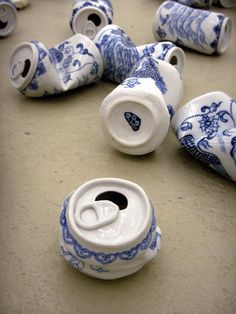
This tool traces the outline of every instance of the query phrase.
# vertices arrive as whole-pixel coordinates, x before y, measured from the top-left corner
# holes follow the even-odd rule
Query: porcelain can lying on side
[[[165,1],[157,10],[154,18],[153,31],[154,37],[158,40],[169,40],[178,44],[178,45],[187,47],[206,54],[223,53],[229,45],[231,35],[232,23],[230,19],[223,14],[209,11],[191,8],[173,1]]]
[[[132,69],[141,58],[145,57],[153,57],[165,61],[174,65],[182,76],[185,63],[185,55],[182,49],[169,42],[147,44],[139,46],[135,45],[123,29],[116,25],[107,25],[98,33],[94,39],[95,43],[100,50],[104,65],[104,70],[103,77],[104,79],[118,83],[122,83],[128,76]]]
[[[135,66],[126,80],[112,91],[103,101],[100,108],[100,123],[105,136],[109,144],[121,152],[132,155],[142,155],[153,151],[162,143],[168,132],[171,119],[181,100],[183,92],[183,86],[181,78],[176,68],[166,62],[149,57],[144,57]]]
[[[236,7],[236,1],[234,0],[213,0],[213,3],[217,5],[219,5],[226,8],[231,8]]]
[[[77,34],[52,48],[47,49],[43,44],[37,41],[21,43],[15,48],[10,57],[9,68],[9,77],[11,84],[23,94],[30,97],[40,97],[54,94],[58,94],[75,88],[95,82],[101,78],[103,71],[103,62],[99,51],[95,44],[87,37],[81,34]]]
[[[199,8],[209,8],[212,4],[213,0],[172,0],[170,1],[174,1],[182,4],[187,6]]]
[[[143,189],[135,183],[123,179],[113,178],[101,178],[86,182],[68,196],[65,200],[62,207],[60,218],[60,240],[61,252],[65,259],[73,266],[83,273],[90,276],[102,279],[115,279],[129,275],[137,271],[155,256],[160,248],[161,238],[161,233],[160,229],[156,224],[156,217],[155,210]]]
[[[93,39],[98,32],[105,26],[112,23],[113,13],[113,8],[112,4],[110,0],[89,0],[91,1],[83,0],[74,0],[73,8],[70,20],[70,27],[74,33],[80,33],[85,35],[91,39]]]
[[[0,37],[4,37],[12,33],[16,27],[17,21],[17,12],[16,8],[14,4],[11,0],[0,0]]]
[[[215,91],[198,97],[192,100],[178,110],[174,116],[172,123],[172,127],[181,145],[195,157],[228,178],[236,181],[236,103],[234,99],[222,92]]]

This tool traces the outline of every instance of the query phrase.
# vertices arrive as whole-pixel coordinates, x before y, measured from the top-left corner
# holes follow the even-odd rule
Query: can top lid
[[[12,32],[15,29],[17,21],[17,12],[13,4],[6,2],[0,2],[0,37],[2,36],[6,36]]]
[[[21,90],[27,86],[31,81],[37,68],[38,60],[38,51],[35,45],[31,43],[26,42],[18,45],[12,53],[10,57],[9,66],[9,78],[12,85],[17,89]]]
[[[96,248],[100,247],[113,249],[129,246],[136,243],[145,237],[150,227],[152,216],[152,210],[150,202],[146,194],[142,188],[136,184],[126,180],[114,178],[102,178],[89,181],[77,189],[73,194],[69,202],[67,209],[67,220],[72,232],[79,242]]]

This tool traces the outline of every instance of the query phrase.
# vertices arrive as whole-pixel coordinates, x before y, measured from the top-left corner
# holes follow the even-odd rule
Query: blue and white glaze
[[[143,155],[155,150],[162,142],[168,133],[170,122],[182,98],[183,92],[183,86],[181,78],[176,68],[166,62],[150,57],[143,57],[133,68],[128,77],[103,100],[100,110],[100,123],[104,133],[110,145],[124,153],[132,155]]]
[[[99,32],[94,39],[94,41],[101,53],[104,64],[104,72],[103,77],[104,79],[118,83],[122,83],[128,76],[133,67],[138,61],[144,57],[150,56],[167,62],[171,62],[173,56],[176,56],[178,63],[177,61],[176,67],[182,74],[185,62],[185,56],[183,50],[177,47],[172,43],[168,42],[162,43],[156,43],[139,46],[135,45],[130,38],[119,26],[113,25],[108,25]]]
[[[154,257],[160,249],[161,243],[161,232],[159,227],[157,226],[154,207],[152,211],[150,224],[147,228],[147,233],[133,245],[129,247],[125,246],[123,250],[111,245],[100,247],[99,244],[84,244],[78,240],[78,236],[75,235],[68,220],[70,216],[68,213],[70,200],[74,192],[67,196],[62,205],[60,217],[60,245],[61,253],[68,263],[70,264],[78,270],[85,274],[103,279],[113,279],[123,277],[139,270],[143,265]],[[112,224],[110,227],[107,228],[112,228]],[[133,218],[135,220],[135,214]],[[123,188],[125,191],[125,186]]]
[[[112,4],[110,0],[75,0],[72,11],[70,21],[70,27],[74,33],[81,33],[87,36],[91,39],[93,39],[99,30],[105,26],[112,23],[113,13],[113,8]],[[91,19],[91,14],[96,15],[94,21],[93,16]],[[95,19],[98,18],[98,21]]]
[[[226,49],[229,43],[232,28],[231,21],[229,18],[220,13],[210,12],[209,11],[191,8],[173,1],[165,1],[158,9],[155,15],[153,29],[154,37],[158,40],[169,40],[181,46],[184,46],[206,54],[223,53]]]
[[[187,6],[199,8],[208,8],[212,5],[212,1],[214,0],[172,0],[170,1],[174,1],[182,4]]]
[[[192,100],[186,105],[179,109],[173,119],[173,129],[181,145],[195,157],[212,168],[228,178],[236,181],[236,101],[222,92],[212,92]]]
[[[0,37],[4,37],[9,35],[13,32],[16,27],[17,21],[17,11],[14,3],[10,0],[0,0]]]
[[[32,79],[23,89],[19,88],[20,92],[26,96],[35,97],[40,97],[54,94],[58,94],[75,88],[95,82],[100,79],[103,71],[103,66],[100,54],[96,46],[85,35],[77,34],[69,39],[52,48],[47,49],[43,44],[37,41],[29,43],[35,47],[36,47],[38,56],[37,65]]]

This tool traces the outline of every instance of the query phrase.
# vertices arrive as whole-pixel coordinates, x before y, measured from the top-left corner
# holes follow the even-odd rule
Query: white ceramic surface
[[[22,9],[26,7],[27,5],[28,7],[29,1],[30,0],[13,0],[14,3],[17,9]]]
[[[110,0],[93,0],[89,1],[83,0],[74,0],[73,8],[70,20],[70,24],[71,28],[74,33],[80,33],[85,35],[91,39],[93,39],[100,30],[105,26],[112,23],[113,12],[113,8]]]
[[[232,27],[232,23],[230,19],[222,14],[188,7],[173,1],[165,1],[157,10],[154,18],[153,31],[154,37],[158,40],[169,40],[178,44],[206,54],[223,53],[229,45]]]
[[[10,57],[9,66],[9,77],[12,85],[26,96],[35,97],[40,97],[54,94],[58,94],[96,81],[101,78],[103,71],[103,62],[99,50],[89,38],[81,34],[77,34],[72,37],[52,48],[47,49],[42,43],[35,41],[27,43],[21,43],[15,48]]]
[[[85,274],[102,279],[114,279],[126,276],[135,272],[156,255],[160,247],[161,233],[160,229],[156,224],[155,211],[143,189],[133,182],[116,178],[102,178],[89,181],[82,185],[65,199],[62,209],[60,219],[60,242],[62,254],[69,263]]]
[[[127,79],[110,93],[104,100],[101,105],[100,112],[100,123],[106,138],[111,146],[122,152],[133,155],[142,155],[150,152],[154,150],[162,143],[168,132],[171,117],[181,101],[183,90],[182,80],[176,68],[166,62],[149,57],[145,57],[139,61],[132,71]]]
[[[4,37],[7,36],[13,32],[16,27],[17,23],[17,11],[13,2],[9,0],[0,0],[0,37]]]
[[[236,0],[213,0],[213,3],[217,5],[221,5],[223,7],[227,8],[231,8],[236,7]]]
[[[172,0],[170,1],[174,1],[182,4],[187,6],[199,8],[209,8],[212,4],[213,0]]]
[[[217,171],[221,174],[235,181],[236,181],[236,102],[229,96],[222,92],[216,91],[198,97],[190,101],[176,112],[172,121],[172,127],[181,145],[195,157]]]

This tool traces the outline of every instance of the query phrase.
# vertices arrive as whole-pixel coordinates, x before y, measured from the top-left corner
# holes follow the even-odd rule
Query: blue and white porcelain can
[[[166,1],[157,9],[154,19],[153,31],[154,37],[158,40],[169,40],[178,44],[206,54],[223,53],[229,45],[231,35],[232,23],[230,19],[223,14],[209,11],[191,8],[173,1]]]
[[[183,73],[185,62],[185,55],[182,49],[169,42],[161,43],[153,43],[140,46],[136,46],[132,41],[125,31],[118,26],[113,24],[114,25],[108,25],[99,32],[94,39],[94,41],[101,53],[104,64],[104,72],[103,77],[104,79],[118,83],[122,83],[127,78],[133,67],[138,61],[144,57],[150,56],[170,63],[174,63],[181,75]]]
[[[181,145],[192,155],[204,163],[228,178],[236,181],[236,101],[226,94],[219,91],[208,93],[191,100],[177,111],[172,121],[172,127]]]
[[[226,8],[231,8],[236,7],[236,0],[213,0],[213,3],[217,5],[219,5]]]
[[[212,4],[213,0],[172,0],[170,1],[174,1],[182,4],[187,6],[199,8],[209,8]]]
[[[34,97],[40,97],[65,92],[72,89],[95,82],[101,78],[103,71],[103,62],[99,51],[95,44],[87,37],[81,34],[77,34],[72,37],[59,44],[52,48],[47,49],[42,43],[36,41],[21,43],[15,48],[10,57],[9,68],[9,78],[12,85],[22,93],[27,96]]]
[[[87,182],[71,193],[65,200],[62,206],[60,218],[60,239],[61,253],[68,262],[84,274],[102,279],[114,279],[126,276],[136,272],[141,268],[156,255],[160,248],[161,242],[161,233],[160,229],[156,224],[156,213],[144,190],[138,185],[130,181],[117,178],[100,178]]]
[[[16,26],[17,22],[17,12],[16,8],[14,4],[11,0],[0,0],[0,37],[4,37],[12,33],[14,30]]]
[[[182,98],[183,90],[183,86],[181,78],[176,68],[166,62],[149,57],[140,60],[135,66],[127,79],[110,93],[103,101],[100,108],[100,123],[104,134],[109,144],[116,149],[124,153],[132,155],[141,155],[149,153],[155,150],[164,141],[169,129],[170,121]]]
[[[88,1],[84,0],[74,0],[74,4],[70,20],[70,27],[74,33],[79,33],[83,34],[87,36],[92,40],[98,32],[105,26],[112,23],[113,13],[113,8],[112,4],[110,0],[92,0]]]

